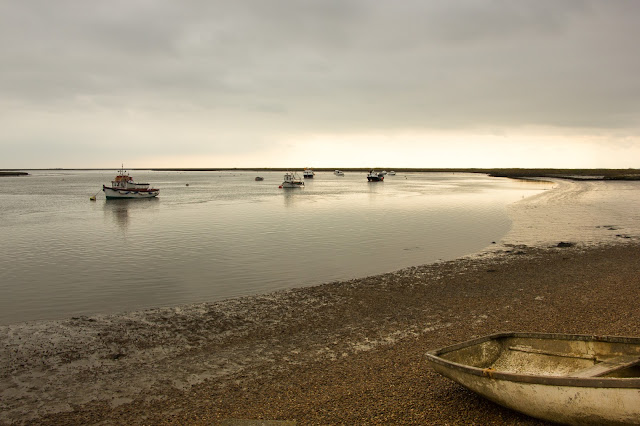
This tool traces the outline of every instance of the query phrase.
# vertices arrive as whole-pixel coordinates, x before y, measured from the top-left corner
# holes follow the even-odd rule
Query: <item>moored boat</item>
[[[258,181],[262,181],[265,179],[263,178],[264,177],[258,176],[253,180]]]
[[[334,173],[337,176],[344,176],[344,172],[340,170],[335,170]]]
[[[106,199],[131,199],[150,198],[158,196],[160,190],[155,188],[150,188],[150,184],[146,183],[136,183],[124,168],[122,167],[119,171],[115,179],[111,182],[111,186],[103,185],[103,192],[105,193]]]
[[[303,187],[305,183],[301,180],[299,178],[295,173],[291,173],[287,172],[284,176],[284,180],[282,184],[281,183],[280,188],[292,188]]]
[[[315,173],[313,171],[311,168],[305,168],[303,172],[303,178],[307,179],[308,178],[314,178]]]
[[[372,182],[382,181],[384,180],[384,176],[387,172],[376,172],[372,169],[367,176],[367,181]]]
[[[537,418],[567,424],[640,424],[640,338],[536,333],[499,333],[428,352],[426,358],[431,367],[440,374],[499,404]]]

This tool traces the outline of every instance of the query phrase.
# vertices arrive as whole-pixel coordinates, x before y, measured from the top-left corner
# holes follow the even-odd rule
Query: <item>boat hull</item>
[[[151,198],[155,197],[159,195],[159,189],[147,189],[143,190],[127,189],[116,189],[104,186],[103,185],[103,190],[105,194],[106,199],[136,199]]]
[[[613,388],[604,389],[598,388],[559,386],[521,383],[504,380],[483,378],[462,372],[454,371],[442,366],[433,366],[434,370],[446,377],[498,404],[533,417],[554,422],[577,425],[586,424],[598,425],[637,424],[640,420],[640,389]]]
[[[608,372],[602,367],[599,374],[596,367],[607,364],[599,360],[600,356],[610,359],[640,359],[640,338],[625,338],[525,333],[510,333],[491,336],[429,352],[426,360],[435,371],[496,403],[534,417],[554,422],[579,425],[584,424],[610,425],[617,424],[640,424],[640,379],[635,361],[630,362],[623,368]],[[548,348],[558,347],[563,350],[555,351]],[[585,348],[585,352],[578,355],[580,348]]]
[[[367,178],[369,182],[376,182],[383,181],[384,179],[384,178],[380,176],[381,177],[372,176],[368,176]]]

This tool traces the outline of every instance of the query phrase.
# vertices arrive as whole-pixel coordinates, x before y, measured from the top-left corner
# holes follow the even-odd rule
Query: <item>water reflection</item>
[[[555,182],[550,180],[537,179],[525,178],[509,178],[515,183],[522,184],[522,187],[539,188],[544,189],[548,189],[552,188],[556,186]]]
[[[105,216],[124,229],[126,229],[130,220],[130,212],[137,210],[145,210],[155,206],[160,200],[156,198],[151,198],[147,199],[134,200],[128,199],[109,199],[105,201],[104,208]]]
[[[285,207],[293,207],[295,203],[301,200],[304,192],[304,188],[282,188],[283,194],[284,203]]]
[[[367,191],[370,193],[377,193],[381,192],[384,188],[385,183],[382,181],[377,182],[373,181],[366,181],[365,183],[367,186]]]

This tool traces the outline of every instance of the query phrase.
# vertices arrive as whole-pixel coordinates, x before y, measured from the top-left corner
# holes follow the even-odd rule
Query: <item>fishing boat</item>
[[[135,183],[128,173],[122,166],[114,180],[111,182],[111,186],[103,185],[102,189],[107,199],[133,199],[150,198],[158,196],[160,189],[150,188],[150,184],[146,183]]]
[[[640,338],[603,336],[513,332],[495,334],[428,352],[426,358],[431,367],[440,374],[499,404],[536,418],[564,424],[640,424]]]
[[[388,174],[391,176],[395,176],[396,174],[396,172],[392,170],[391,172],[390,170]]]
[[[337,176],[344,176],[344,172],[340,170],[335,170],[334,173]]]
[[[367,176],[367,180],[370,182],[384,181],[384,176],[386,173],[385,171],[384,175],[382,172],[376,172],[373,170],[371,170]]]
[[[263,178],[264,177],[258,176],[253,180],[258,181],[262,181],[265,179]]]
[[[305,168],[303,172],[303,178],[307,179],[308,178],[314,178],[315,173],[313,171],[311,168]]]
[[[299,178],[295,173],[291,173],[287,172],[284,176],[284,180],[282,184],[281,183],[280,188],[291,188],[304,187],[304,182],[301,180]]]

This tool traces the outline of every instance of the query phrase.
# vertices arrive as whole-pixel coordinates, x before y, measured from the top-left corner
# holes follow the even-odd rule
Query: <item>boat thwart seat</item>
[[[568,376],[575,377],[600,377],[610,373],[640,364],[640,355],[622,355],[610,358],[586,368],[572,373]]]

